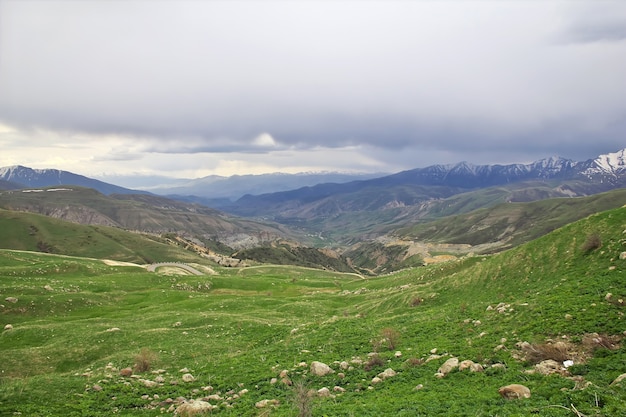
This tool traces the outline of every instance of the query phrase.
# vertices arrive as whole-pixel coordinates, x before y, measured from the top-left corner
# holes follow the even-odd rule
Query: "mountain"
[[[82,224],[113,226],[125,229],[155,234],[174,233],[183,236],[196,237],[207,241],[220,242],[232,248],[243,248],[282,239],[297,240],[306,240],[304,236],[294,236],[285,228],[278,224],[263,223],[235,217],[204,206],[186,203],[148,194],[119,194],[105,195],[93,189],[71,186],[71,188],[48,188],[8,191],[0,193],[0,209],[36,213],[59,219]]]
[[[322,183],[339,183],[376,178],[385,175],[381,173],[376,174],[329,172],[320,172],[316,173],[301,173],[295,174],[277,173],[257,175],[235,175],[227,177],[213,175],[195,179],[176,179],[160,177],[116,176],[105,177],[113,183],[126,183],[132,188],[139,189],[160,195],[207,204],[216,207],[233,201],[247,194],[252,194],[256,195],[290,190]]]
[[[31,188],[57,186],[77,186],[95,189],[101,193],[107,195],[116,193],[119,194],[130,194],[145,193],[145,191],[132,190],[66,171],[54,169],[34,169],[18,165],[0,168],[0,180],[22,185],[22,188]]]
[[[536,187],[545,189],[541,194],[529,190],[518,195],[526,201],[540,199],[542,193],[549,197],[567,197],[588,195],[626,186],[626,165],[625,150],[581,162],[555,157],[544,159],[528,164],[494,165],[476,165],[466,162],[450,165],[435,165],[368,180],[337,184],[321,184],[289,191],[256,196],[246,195],[230,206],[221,208],[235,214],[246,216],[262,216],[289,223],[325,217],[339,216],[347,212],[377,211],[405,207],[417,207],[430,202],[475,190],[493,187],[514,187],[518,190]]]

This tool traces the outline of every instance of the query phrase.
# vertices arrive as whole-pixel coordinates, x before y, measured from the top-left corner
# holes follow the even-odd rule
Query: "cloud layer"
[[[55,167],[88,173],[160,172],[178,176],[329,169],[345,170],[394,171],[432,164],[467,160],[478,163],[526,161],[554,154],[582,159],[624,148],[626,124],[626,3],[619,1],[560,2],[511,1],[507,2],[303,1],[118,2],[26,1],[0,1],[0,124],[1,165],[17,163],[28,165],[63,164]]]

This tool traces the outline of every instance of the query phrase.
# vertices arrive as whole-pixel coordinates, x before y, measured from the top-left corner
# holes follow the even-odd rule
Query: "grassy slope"
[[[626,296],[623,284],[626,262],[618,257],[626,248],[626,208],[599,214],[567,226],[537,240],[498,255],[468,258],[450,263],[364,280],[352,276],[292,267],[261,267],[238,270],[219,270],[219,277],[167,277],[127,268],[111,267],[93,261],[5,251],[0,253],[0,295],[19,297],[17,304],[5,302],[0,314],[0,324],[11,323],[15,328],[0,335],[0,415],[20,412],[24,415],[163,415],[157,401],[170,397],[200,398],[207,393],[201,388],[211,385],[225,397],[227,391],[248,388],[249,392],[212,412],[218,415],[261,415],[254,402],[264,399],[278,399],[282,404],[263,415],[282,416],[298,415],[293,407],[293,389],[269,381],[285,368],[294,381],[303,380],[312,388],[341,386],[348,391],[333,398],[313,400],[313,415],[406,416],[460,415],[477,416],[572,416],[572,403],[583,415],[626,415],[626,392],[623,386],[608,384],[626,369],[626,348],[600,351],[577,371],[594,384],[583,390],[576,390],[574,381],[558,376],[542,376],[523,373],[530,366],[512,358],[517,341],[543,342],[550,338],[578,343],[586,332],[620,335],[625,329],[624,306],[604,299],[609,291],[618,299]],[[403,367],[405,358],[426,358],[432,349],[485,364],[504,363],[507,371],[488,370],[483,373],[454,372],[440,380],[433,376],[446,357],[415,367]],[[119,368],[132,365],[135,355],[145,346],[157,354],[152,367],[165,369],[165,384],[148,389],[135,379],[123,379],[105,368],[108,362]],[[356,356],[365,359],[385,327],[400,332],[395,349],[381,349],[383,364],[368,371],[357,365],[340,379],[337,361],[349,361]],[[532,389],[531,399],[507,402],[497,395],[498,386],[520,382]],[[331,364],[337,372],[324,378],[308,375],[297,363],[318,360]],[[587,252],[580,249],[589,234],[599,234],[603,247]],[[389,366],[399,374],[372,387],[370,379]],[[179,370],[187,366],[197,381],[183,384]],[[485,309],[502,302],[511,304],[503,314]],[[394,350],[402,350],[403,357],[395,358]],[[149,371],[142,378],[156,379]],[[97,383],[103,391],[92,389]],[[121,331],[106,331],[117,326]],[[505,349],[493,350],[502,343]]]
[[[0,248],[47,252],[68,255],[89,257],[139,263],[141,264],[157,262],[178,261],[194,262],[203,259],[193,253],[167,244],[156,237],[128,232],[115,228],[103,226],[86,226],[67,222],[35,214],[8,211],[0,209],[0,230],[2,230],[2,239],[0,239]]]
[[[465,214],[451,216],[441,219],[417,224],[394,231],[394,235],[410,239],[475,245],[500,241],[504,247],[511,247],[537,238],[557,228],[594,213],[618,207],[624,204],[626,200],[626,188],[609,192],[586,197],[570,198],[556,198],[525,203],[503,203],[490,208],[479,209]]]

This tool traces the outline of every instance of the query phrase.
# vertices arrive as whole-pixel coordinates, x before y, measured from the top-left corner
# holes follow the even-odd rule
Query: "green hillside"
[[[117,228],[104,226],[87,226],[68,222],[36,214],[16,212],[0,209],[0,248],[44,252],[57,254],[88,257],[146,264],[157,262],[177,261],[196,262],[203,259],[195,253],[171,245],[164,239],[146,234],[132,233]]]
[[[94,260],[0,250],[0,325],[9,326],[0,334],[0,415],[59,416],[144,416],[179,415],[270,416],[530,416],[614,416],[626,414],[626,382],[611,383],[626,370],[625,324],[626,208],[620,208],[587,217],[533,241],[497,255],[468,257],[452,262],[366,279],[352,275],[294,267],[263,266],[236,269],[216,268],[217,276],[166,276],[126,267],[113,267]],[[452,357],[481,364],[482,372],[454,369],[443,377],[434,376],[445,361]],[[512,383],[528,386],[532,397],[509,401],[498,394],[498,388]],[[558,373],[544,375],[535,371],[535,363],[545,359],[557,360]],[[203,414],[182,409],[193,398],[214,406]],[[335,371],[325,376],[315,376],[310,368],[314,360],[326,363]],[[120,376],[120,369],[133,366],[135,377]],[[566,358],[575,364],[567,369],[561,365]],[[316,393],[326,386],[329,397]]]

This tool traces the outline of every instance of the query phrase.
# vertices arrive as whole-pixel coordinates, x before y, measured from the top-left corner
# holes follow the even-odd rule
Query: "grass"
[[[173,415],[176,407],[165,400],[213,397],[211,414],[229,416],[292,416],[296,415],[369,416],[389,415],[404,416],[573,416],[573,408],[587,416],[626,415],[626,387],[610,383],[626,369],[624,305],[616,301],[626,296],[623,284],[626,262],[619,254],[626,250],[626,209],[622,208],[589,217],[522,246],[497,255],[466,257],[454,261],[366,279],[358,276],[292,266],[264,266],[238,269],[213,267],[218,275],[204,276],[155,274],[135,267],[109,266],[99,260],[6,250],[0,252],[0,329],[10,323],[14,329],[0,332],[0,415],[59,416],[148,416]],[[541,346],[563,340],[585,353],[585,361],[574,364],[573,372],[593,385],[580,390],[580,382],[563,376],[531,374],[532,364],[518,357],[520,341]],[[455,370],[442,379],[433,376],[449,356],[472,360],[486,366],[482,374]],[[499,397],[498,388],[513,383],[529,386],[532,398],[511,402]],[[336,372],[321,378],[310,374],[307,367],[316,360],[329,364]],[[594,232],[601,238],[602,246],[587,253],[580,245]],[[142,362],[148,366],[135,368],[136,378],[119,376],[119,370]],[[375,385],[370,381],[389,367],[398,374]],[[309,397],[307,392],[326,387],[332,392],[331,397]],[[286,369],[293,386],[280,382],[279,374]],[[277,401],[262,409],[255,404],[265,399]],[[384,339],[385,344],[374,354],[374,342]],[[193,382],[183,382],[183,373],[193,374]],[[434,348],[441,358],[428,361]],[[8,297],[17,297],[17,303],[3,301]]]

